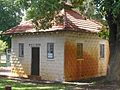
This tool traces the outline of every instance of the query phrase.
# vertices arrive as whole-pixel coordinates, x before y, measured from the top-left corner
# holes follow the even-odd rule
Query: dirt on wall
[[[98,49],[97,47],[93,49],[90,49],[95,51],[92,51],[86,52],[86,50],[84,51],[83,49],[83,59],[81,60],[79,60],[75,57],[77,57],[76,49],[77,51],[77,46],[75,42],[76,41],[66,41],[65,43],[64,50],[65,48],[64,53],[64,57],[65,55],[64,62],[64,77],[65,81],[72,81],[76,80],[85,79],[90,77],[94,77],[98,76],[98,72],[99,68],[98,70],[99,66],[98,65],[99,63],[97,59],[97,55],[99,54],[96,53]],[[96,54],[94,56],[94,58],[91,53],[88,52],[95,52]],[[84,48],[86,48],[85,46]]]

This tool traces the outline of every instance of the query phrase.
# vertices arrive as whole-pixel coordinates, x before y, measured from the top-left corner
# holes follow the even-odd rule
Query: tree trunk
[[[107,22],[108,20],[108,24],[110,28],[110,40],[109,38],[110,42],[109,40],[110,48],[110,60],[109,64],[108,73],[107,80],[110,81],[120,81],[120,39],[119,41],[120,37],[120,22],[115,22],[117,23],[113,22],[113,19],[111,13],[109,16],[108,14]],[[120,20],[120,19],[116,18],[119,20]]]
[[[111,55],[110,58],[110,64],[109,62],[110,69],[109,67],[108,75],[107,79],[110,81],[119,81],[120,79],[120,41],[116,41],[114,47],[111,47],[115,49],[111,51],[114,52],[109,55]]]

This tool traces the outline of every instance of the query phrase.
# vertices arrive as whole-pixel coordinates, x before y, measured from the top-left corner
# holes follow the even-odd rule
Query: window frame
[[[77,48],[76,52],[76,56],[77,60],[83,60],[83,43],[77,43],[77,47],[76,50]],[[78,54],[79,54],[79,55],[78,56]],[[81,55],[80,56],[80,54],[81,54]]]
[[[47,59],[54,59],[54,43],[47,43]],[[52,47],[52,54],[51,51],[51,47]],[[48,55],[51,54],[51,56]],[[52,46],[51,46],[51,45],[52,45]]]
[[[19,43],[19,57],[24,57],[24,43]]]
[[[100,44],[99,47],[100,49],[99,54],[101,59],[104,59],[105,57],[105,44]]]

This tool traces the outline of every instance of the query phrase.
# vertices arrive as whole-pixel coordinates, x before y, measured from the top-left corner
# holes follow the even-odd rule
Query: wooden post
[[[11,87],[12,86],[7,85],[6,87],[5,85],[5,90],[12,90]]]

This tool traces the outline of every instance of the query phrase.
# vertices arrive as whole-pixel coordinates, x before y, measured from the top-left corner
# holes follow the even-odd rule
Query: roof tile
[[[99,32],[101,27],[102,27],[102,24],[99,23],[95,21],[87,19],[84,18],[86,17],[84,17],[77,12],[72,10],[64,10],[64,9],[58,14],[61,15],[64,17],[64,21],[63,23],[65,24],[55,26],[51,26],[53,27],[45,30],[39,30],[39,32],[55,31],[56,30],[63,30],[68,29],[66,30],[71,30],[76,31],[74,30],[78,31],[91,32],[95,33]],[[18,25],[17,26],[10,29],[5,32],[4,34],[11,34],[20,33],[37,32],[37,31],[33,26],[32,22],[30,21],[24,21],[26,22],[22,22]]]

